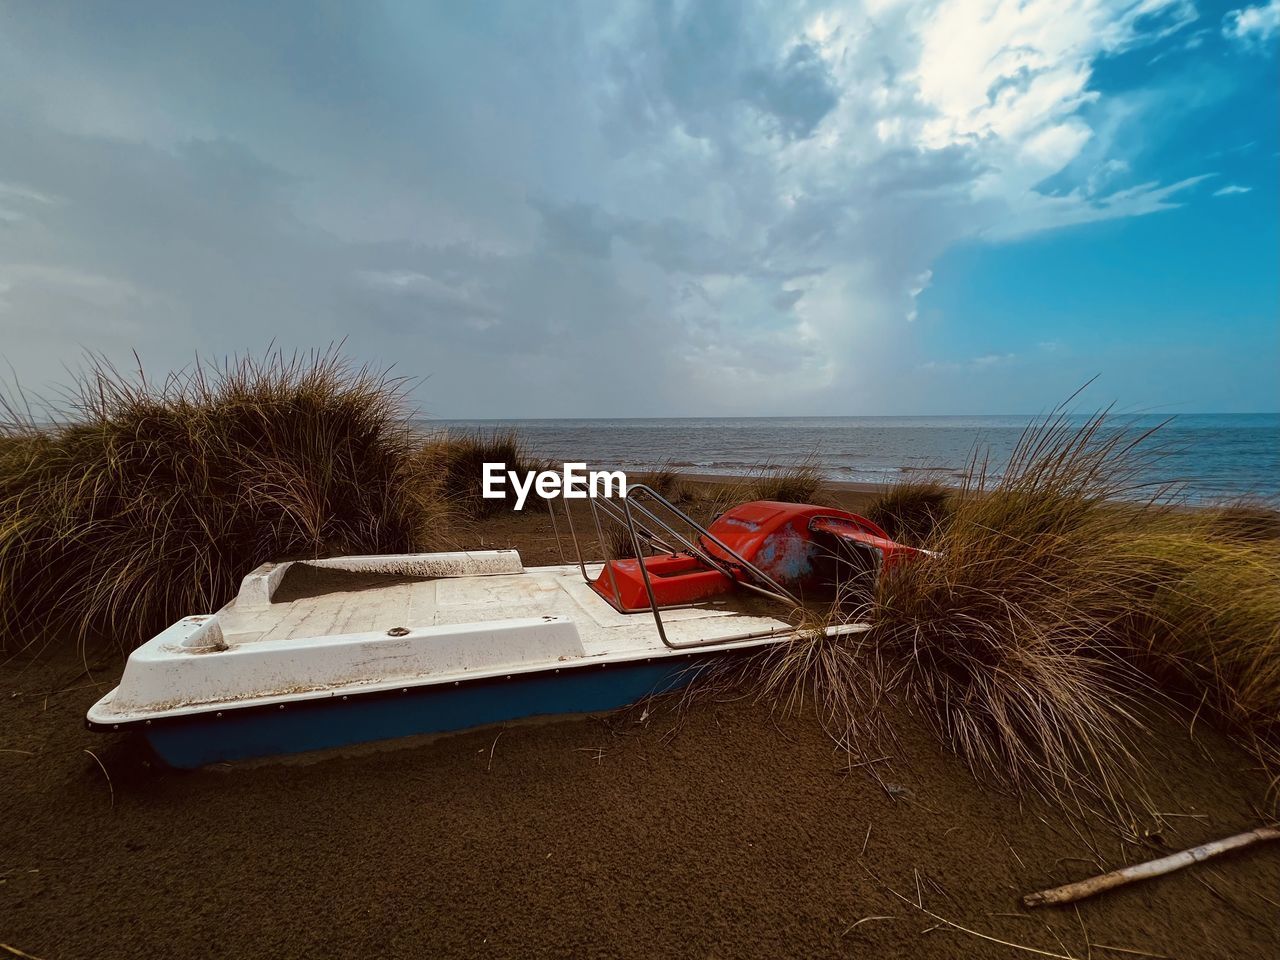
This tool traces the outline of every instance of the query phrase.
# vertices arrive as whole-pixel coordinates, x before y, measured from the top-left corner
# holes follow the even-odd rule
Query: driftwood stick
[[[1028,907],[1070,903],[1130,883],[1166,874],[1216,856],[1260,842],[1280,839],[1280,828],[1262,827],[1226,838],[1214,841],[1155,860],[1117,870],[1084,880],[1029,894],[1023,897],[1023,904]]]

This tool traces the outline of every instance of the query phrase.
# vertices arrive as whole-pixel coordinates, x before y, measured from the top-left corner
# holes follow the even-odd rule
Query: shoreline
[[[642,473],[668,468],[700,477],[736,476],[809,462],[831,483],[874,484],[933,479],[951,487],[963,482],[976,450],[996,473],[1007,463],[1026,428],[1038,418],[1015,422],[999,417],[920,417],[907,426],[889,418],[878,425],[859,417],[829,418],[690,418],[547,420],[496,419],[487,421],[433,420],[428,435],[460,437],[512,436],[531,454],[553,460],[585,461],[595,467]],[[1200,504],[1243,499],[1280,500],[1279,418],[1272,414],[1230,415],[1224,420],[1189,414],[1175,419],[1144,445],[1152,458],[1140,471],[1151,484],[1180,482],[1186,499]],[[1164,419],[1145,420],[1141,415],[1113,414],[1105,427],[1136,435]]]
[[[842,503],[855,501],[864,505],[887,492],[901,482],[935,482],[953,495],[961,491],[961,486],[936,477],[924,477],[918,481],[913,478],[884,482],[833,480],[823,477],[822,487]],[[1211,511],[1239,504],[1256,505],[1265,510],[1280,512],[1280,498],[1242,496],[1237,497],[1193,498],[1173,499],[1162,505],[1176,512]],[[685,474],[678,471],[680,480],[703,487],[749,481],[751,474]],[[1113,500],[1118,505],[1131,504],[1136,501]],[[634,475],[641,476],[643,472],[639,471]]]
[[[824,487],[835,493],[863,496],[879,495],[885,493],[894,486],[894,482],[881,482],[831,480],[824,478],[822,482]],[[744,482],[751,479],[751,475],[737,474],[713,474],[691,473],[687,474],[677,471],[682,482],[689,482],[704,486],[727,483]]]

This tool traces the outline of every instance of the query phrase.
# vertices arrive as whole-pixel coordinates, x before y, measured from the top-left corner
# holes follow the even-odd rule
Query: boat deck
[[[622,614],[614,609],[586,584],[577,565],[525,568],[521,572],[431,579],[327,592],[290,600],[255,603],[238,598],[218,613],[224,641],[230,646],[310,637],[383,632],[399,627],[414,628],[545,617],[564,618],[575,623],[585,656],[660,653],[666,650],[659,639],[651,612]],[[770,614],[778,609],[747,595],[731,595],[689,607],[664,610],[662,614],[668,637],[675,645],[710,642],[722,637],[787,630],[789,624]],[[589,576],[599,575],[600,564],[586,566]]]
[[[629,664],[665,664],[685,657],[690,650],[703,655],[747,649],[788,637],[793,629],[775,607],[748,595],[731,594],[690,607],[664,609],[662,618],[670,645],[662,643],[651,612],[621,614],[589,586],[577,565],[524,568],[516,551],[469,552],[334,558],[292,563],[266,564],[246,576],[235,599],[214,614],[187,616],[132,652],[120,685],[89,711],[89,722],[104,727],[266,705],[280,707],[303,700],[465,684],[548,672],[552,675]],[[588,577],[600,573],[596,564],[587,568]]]

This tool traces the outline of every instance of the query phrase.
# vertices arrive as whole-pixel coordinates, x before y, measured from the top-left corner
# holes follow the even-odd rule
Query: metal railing
[[[601,514],[627,531],[639,568],[657,631],[663,644],[670,649],[683,649],[793,633],[795,628],[777,629],[689,642],[675,642],[668,637],[654,591],[650,574],[644,561],[646,548],[677,556],[678,552],[668,541],[676,541],[688,553],[709,567],[719,571],[736,584],[792,608],[799,606],[801,602],[782,585],[656,491],[644,484],[629,485],[620,505],[605,499],[588,498],[598,542],[604,561],[602,575],[607,576],[615,608],[625,613],[612,563],[614,559],[601,522]],[[562,498],[565,516],[579,569],[584,581],[594,588],[594,581],[588,574],[568,502]],[[660,506],[694,535],[688,537],[678,527],[645,504],[646,499]],[[548,506],[560,556],[564,559],[554,507],[549,499]],[[707,545],[713,546],[730,560],[710,554]]]

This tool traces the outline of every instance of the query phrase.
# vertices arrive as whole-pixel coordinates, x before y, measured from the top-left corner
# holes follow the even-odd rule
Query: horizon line
[[[748,415],[719,414],[715,415],[637,415],[584,417],[578,416],[493,416],[475,417],[413,414],[408,419],[442,422],[449,421],[459,422],[566,421],[667,420],[783,420],[806,419],[959,419],[1013,417],[1042,417],[1052,413],[1052,410],[1034,413],[910,414],[794,414]],[[1170,418],[1201,416],[1245,417],[1256,416],[1280,416],[1280,410],[1262,410],[1258,411],[1192,411],[1177,413],[1167,413],[1160,411],[1108,411],[1108,417],[1163,416]],[[1066,416],[1094,416],[1098,411],[1071,411]]]

